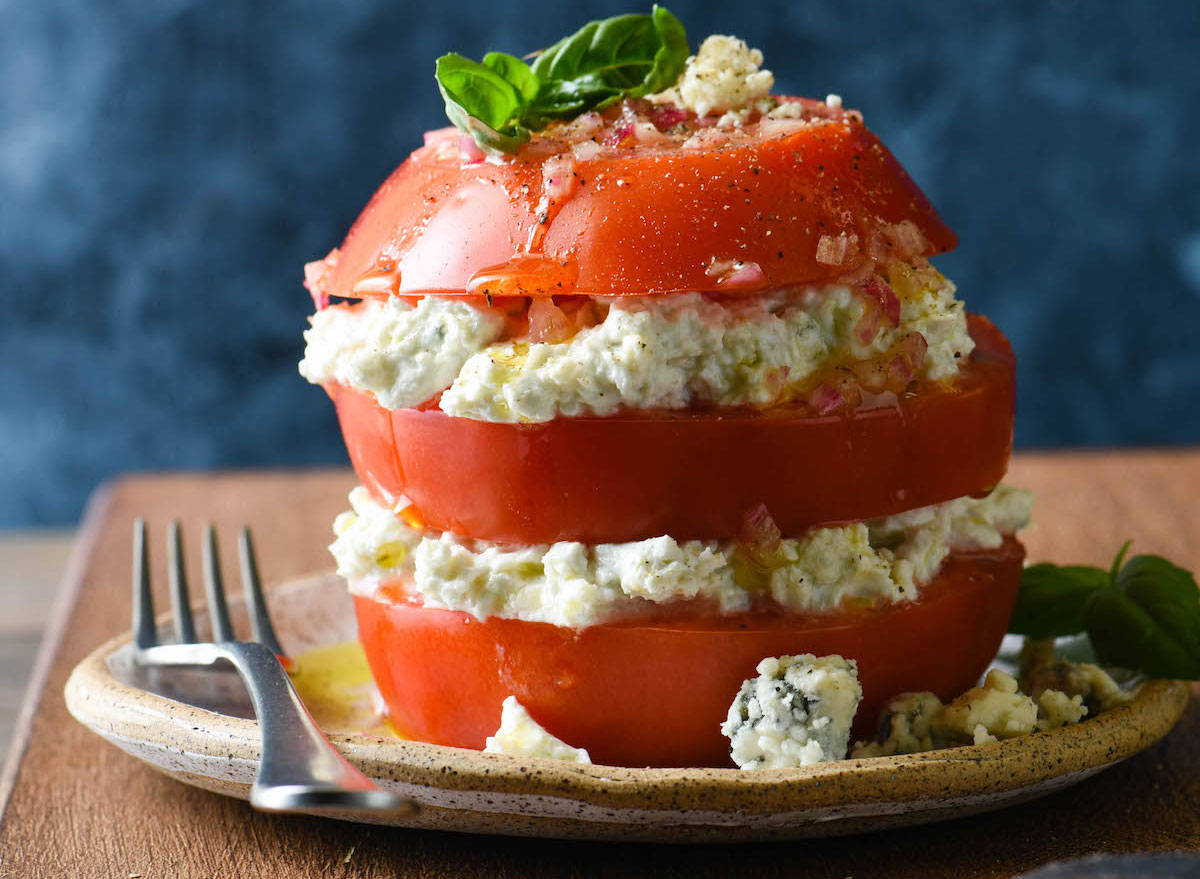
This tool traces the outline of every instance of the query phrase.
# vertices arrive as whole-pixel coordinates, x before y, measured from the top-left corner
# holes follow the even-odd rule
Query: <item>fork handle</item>
[[[238,672],[252,700],[262,737],[262,755],[258,775],[251,789],[250,803],[261,810],[276,812],[317,812],[368,811],[400,814],[416,812],[416,803],[383,790],[349,763],[328,741],[308,712],[275,654],[262,644],[245,642],[214,643],[158,646],[142,651],[149,660],[175,665],[210,665],[226,659]]]

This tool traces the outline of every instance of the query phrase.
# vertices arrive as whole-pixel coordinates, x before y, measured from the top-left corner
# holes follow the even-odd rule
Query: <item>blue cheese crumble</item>
[[[744,682],[720,730],[730,741],[730,756],[741,769],[770,769],[809,765],[843,759],[847,753],[851,724],[862,696],[855,662],[836,655],[821,657],[805,654],[763,659],[756,668],[758,676]]]
[[[592,762],[586,749],[574,748],[549,733],[529,715],[524,706],[513,696],[508,696],[502,704],[501,724],[495,735],[487,738],[484,751],[511,755],[541,757],[588,765]]]

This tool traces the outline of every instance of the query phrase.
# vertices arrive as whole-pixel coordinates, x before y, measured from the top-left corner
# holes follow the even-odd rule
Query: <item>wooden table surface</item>
[[[166,522],[176,516],[193,532],[206,519],[224,529],[226,564],[231,560],[234,525],[253,523],[265,578],[277,581],[331,566],[323,548],[354,478],[342,470],[146,476],[117,480],[94,498],[75,546],[61,598],[36,667],[34,697],[0,783],[0,877],[134,877],[526,876],[833,877],[993,877],[1014,875],[1044,862],[1098,852],[1200,850],[1200,703],[1195,698],[1181,726],[1148,751],[1067,791],[1010,810],[922,827],[840,839],[749,846],[683,847],[514,839],[400,830],[254,812],[245,804],[173,782],[104,742],[70,719],[60,695],[71,668],[100,642],[127,629],[131,519],[145,514],[159,542]],[[1037,490],[1036,527],[1025,533],[1031,559],[1106,564],[1123,539],[1135,538],[1135,551],[1160,553],[1191,569],[1200,569],[1200,450],[1026,455],[1014,459],[1009,481]],[[158,586],[166,585],[161,551],[155,559]]]

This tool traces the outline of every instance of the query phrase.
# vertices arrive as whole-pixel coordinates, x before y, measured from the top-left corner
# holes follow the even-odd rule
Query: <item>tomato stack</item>
[[[551,139],[536,140],[511,159],[470,163],[445,146],[457,135],[436,132],[380,188],[337,253],[309,282],[319,300],[370,296],[467,297],[490,306],[573,296],[658,296],[687,291],[733,296],[712,265],[727,258],[756,268],[735,294],[835,285],[902,257],[919,260],[954,247],[955,238],[893,157],[854,114],[830,111],[823,108],[802,124],[769,126],[711,148],[610,150],[566,163]],[[386,409],[367,391],[329,382],[353,466],[371,495],[415,528],[504,545],[620,543],[667,535],[679,540],[737,540],[751,511],[764,508],[785,538],[819,526],[865,521],[992,490],[1008,467],[1014,405],[1013,355],[1006,341],[985,318],[969,317],[975,350],[952,381],[916,382],[889,404],[817,414],[808,406],[624,410],[613,416],[564,417],[533,424],[496,423],[450,416],[433,399],[415,408]],[[947,698],[972,685],[996,651],[1015,597],[1023,551],[1011,537],[998,550],[951,555],[916,601],[814,613],[765,607],[729,616],[685,602],[579,629],[422,606],[401,581],[355,597],[362,642],[395,728],[414,739],[478,749],[497,728],[503,699],[513,694],[548,731],[605,764],[671,766],[730,765],[719,726],[740,683],[766,655],[837,653],[857,660],[864,692],[857,729],[871,728],[881,702],[900,692],[929,689]]]

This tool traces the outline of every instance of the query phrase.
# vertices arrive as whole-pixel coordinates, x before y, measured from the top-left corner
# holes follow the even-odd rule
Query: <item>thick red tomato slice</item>
[[[605,418],[566,418],[530,425],[495,424],[453,417],[435,409],[385,411],[370,394],[330,385],[352,463],[364,485],[387,504],[404,494],[427,527],[496,542],[535,543],[574,540],[590,543],[621,542],[668,534],[680,539],[724,538],[736,533],[743,513],[763,502],[786,535],[818,525],[869,519],[988,490],[1003,478],[1011,448],[1014,407],[1014,365],[1008,342],[987,319],[971,316],[970,325],[977,347],[959,382],[905,396],[894,406],[858,411],[849,416],[796,417],[787,410],[641,413]]]
[[[714,260],[756,261],[763,271],[760,287],[821,284],[843,275],[848,267],[817,261],[817,247],[822,236],[857,236],[858,249],[881,227],[910,220],[925,237],[925,257],[951,249],[957,240],[891,153],[854,115],[839,114],[789,126],[774,123],[725,146],[700,149],[672,147],[623,150],[557,165],[570,184],[544,201],[543,158],[529,158],[526,152],[500,163],[464,164],[456,149],[445,150],[447,137],[435,132],[380,188],[348,234],[332,273],[321,282],[321,293],[353,297],[355,284],[366,275],[390,274],[391,292],[463,295],[479,272],[513,263],[514,257],[532,252],[547,258],[538,271],[531,260],[489,274],[506,282],[489,293],[541,296],[566,292],[613,295],[716,290],[720,281],[706,272]]]
[[[1024,550],[1012,537],[1000,549],[984,553],[953,554],[916,602],[823,615],[780,613],[722,617],[695,611],[667,612],[654,621],[627,621],[576,630],[546,624],[494,618],[482,621],[461,612],[423,608],[401,597],[355,598],[361,641],[396,730],[408,737],[438,744],[480,749],[498,727],[502,700],[513,694],[546,729],[573,746],[587,748],[595,762],[629,766],[729,766],[728,743],[718,730],[741,684],[764,657],[799,653],[836,654],[857,660],[864,693],[853,728],[860,739],[872,736],[883,702],[904,691],[930,690],[946,700],[972,686],[993,658],[1006,628],[1016,596]]]

